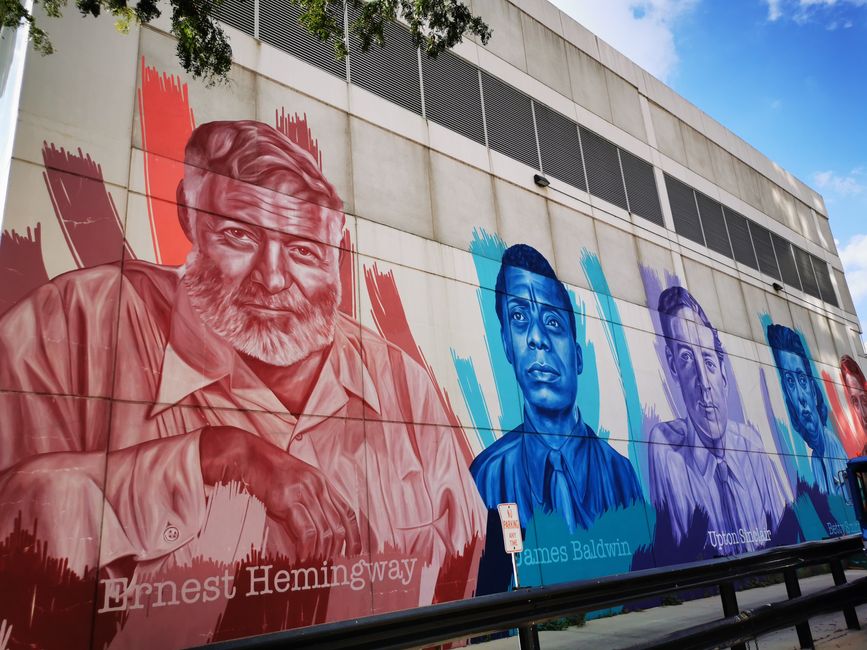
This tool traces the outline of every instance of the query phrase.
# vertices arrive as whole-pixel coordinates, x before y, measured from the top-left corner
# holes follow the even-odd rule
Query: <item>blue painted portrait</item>
[[[770,324],[767,328],[768,342],[772,349],[780,379],[791,424],[810,449],[810,462],[815,485],[824,494],[843,494],[842,473],[846,469],[847,455],[837,437],[828,427],[828,407],[818,382],[812,371],[809,356],[799,334],[790,328],[780,324]]]
[[[525,526],[535,512],[556,513],[563,518],[571,532],[589,528],[599,516],[609,509],[624,508],[643,499],[637,476],[630,462],[595,433],[582,419],[578,403],[578,378],[583,368],[582,350],[576,339],[576,322],[568,292],[543,255],[529,245],[517,244],[505,250],[496,281],[496,307],[504,350],[524,399],[523,422],[478,454],[470,468],[482,498],[489,509],[494,511],[498,503],[513,502],[518,504],[522,522]]]

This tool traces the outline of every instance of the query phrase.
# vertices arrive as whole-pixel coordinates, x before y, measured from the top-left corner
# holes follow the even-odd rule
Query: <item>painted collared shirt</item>
[[[838,439],[827,427],[823,427],[821,434],[824,440],[823,448],[824,452],[821,456],[810,448],[810,461],[814,482],[823,493],[840,495],[845,488],[845,481],[840,479],[840,472],[847,470],[847,454]]]
[[[545,441],[545,437],[535,431],[526,416],[522,424],[502,437],[476,457],[470,468],[483,500],[489,509],[495,509],[498,503],[517,502],[522,523],[529,522],[536,508],[545,512],[556,511],[566,518],[573,530],[590,527],[595,520],[607,510],[626,507],[642,500],[641,490],[634,470],[629,461],[618,453],[583,422],[580,416],[576,426],[559,449],[554,449]],[[555,503],[550,490],[552,470],[550,458],[558,455],[558,461],[564,468],[571,498]]]
[[[165,567],[204,559],[219,563],[237,562],[252,551],[284,555],[291,544],[280,526],[269,520],[263,506],[239,485],[204,486],[198,451],[199,432],[206,426],[233,426],[259,436],[318,469],[354,510],[362,528],[364,555],[412,553],[425,568],[416,585],[419,604],[431,603],[438,574],[447,557],[463,554],[483,532],[485,512],[427,372],[378,335],[348,317],[339,315],[332,344],[302,415],[292,415],[231,348],[194,314],[181,281],[182,270],[136,261],[67,273],[52,280],[11,309],[0,321],[0,530],[3,537],[17,525],[37,528],[50,556],[67,559],[69,568],[82,575],[87,567],[105,566],[120,558],[133,558],[138,566]]]
[[[747,426],[729,421],[725,432],[722,456],[714,455],[702,445],[694,426],[688,417],[658,424],[650,433],[649,470],[652,501],[658,510],[668,512],[674,539],[678,543],[690,532],[695,512],[700,509],[708,516],[708,531],[725,535],[730,541],[737,538],[739,544],[726,544],[721,550],[725,553],[755,550],[764,545],[765,530],[775,531],[779,524],[786,504],[792,500],[776,468],[763,449],[758,433]],[[740,528],[750,533],[739,535]],[[723,490],[728,490],[730,497],[725,497]]]

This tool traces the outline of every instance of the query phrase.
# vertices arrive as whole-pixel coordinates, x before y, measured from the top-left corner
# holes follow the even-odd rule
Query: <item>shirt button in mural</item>
[[[171,525],[166,527],[163,535],[166,542],[174,542],[178,540],[180,535],[177,527]]]

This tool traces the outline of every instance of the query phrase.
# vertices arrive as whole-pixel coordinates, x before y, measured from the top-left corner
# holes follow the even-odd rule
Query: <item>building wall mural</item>
[[[484,224],[466,223],[464,251],[355,216],[340,190],[347,183],[342,151],[328,149],[332,127],[273,94],[274,102],[251,113],[192,103],[187,83],[142,57],[136,84],[134,141],[125,183],[91,151],[45,133],[37,161],[14,164],[0,254],[0,621],[10,630],[9,647],[84,648],[182,647],[513,589],[512,561],[504,554],[496,505],[509,500],[519,505],[526,547],[516,560],[522,585],[540,585],[708,558],[859,531],[838,472],[867,443],[867,384],[856,360],[819,368],[798,323],[775,323],[767,312],[749,314],[767,336],[763,345],[722,332],[682,278],[654,265],[640,267],[647,308],[613,297],[598,253],[582,245],[574,248],[569,276],[585,278],[579,287],[530,238],[510,240]]]

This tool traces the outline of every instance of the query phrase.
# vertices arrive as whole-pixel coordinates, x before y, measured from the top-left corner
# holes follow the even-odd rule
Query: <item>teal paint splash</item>
[[[470,415],[473,425],[477,432],[481,444],[485,448],[494,442],[495,438],[492,429],[490,416],[484,394],[478,381],[476,372],[471,358],[463,358],[457,355],[454,350],[451,350],[452,361],[456,371],[462,395]]]
[[[521,584],[527,586],[551,585],[574,580],[587,579],[626,572],[630,569],[635,551],[651,543],[650,529],[634,525],[637,520],[653,519],[655,515],[652,511],[646,513],[644,504],[635,504],[628,508],[610,510],[601,515],[588,530],[584,530],[571,534],[562,516],[557,514],[535,511],[530,523],[524,551],[516,557]]]
[[[827,531],[820,519],[811,500],[808,495],[803,494],[796,499],[793,505],[793,509],[804,536],[805,540],[819,540],[824,539],[827,535]]]
[[[634,367],[631,358],[625,332],[618,309],[613,300],[609,300],[610,290],[598,256],[584,249],[581,254],[581,266],[596,297],[598,312],[604,316],[603,325],[608,343],[619,370],[619,376],[627,413],[628,435],[630,440],[640,440],[642,435],[643,414]],[[650,494],[646,475],[641,472],[641,466],[634,445],[629,445],[629,459],[636,471],[644,494]],[[597,388],[597,399],[601,391]]]
[[[567,290],[576,316],[576,341],[581,348],[583,356],[583,370],[578,379],[578,405],[584,422],[601,436],[607,438],[607,433],[600,432],[600,396],[597,359],[595,346],[589,339],[587,331],[587,322],[586,305],[583,301],[579,301],[572,290]]]
[[[800,435],[793,433],[792,429],[781,419],[775,418],[776,431],[777,433],[776,439],[781,452],[786,455],[786,461],[793,466],[798,477],[806,483],[811,483],[813,480],[812,470],[806,445]]]
[[[486,350],[493,374],[500,409],[499,428],[509,431],[523,421],[523,406],[520,400],[508,397],[521,394],[511,366],[507,359],[501,342],[500,325],[496,312],[494,290],[502,256],[507,246],[499,236],[489,234],[483,229],[474,229],[469,249],[472,253],[480,288],[476,290],[483,324]]]
[[[829,509],[836,522],[842,526],[847,534],[856,533],[860,530],[860,524],[855,513],[854,507],[851,503],[847,503],[839,494],[828,494]]]

